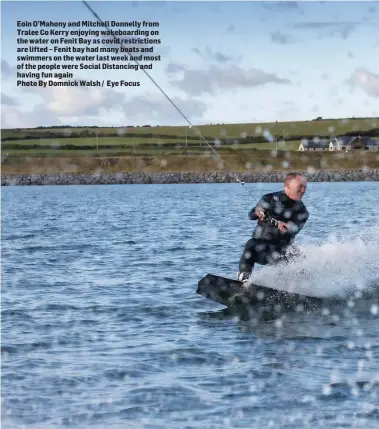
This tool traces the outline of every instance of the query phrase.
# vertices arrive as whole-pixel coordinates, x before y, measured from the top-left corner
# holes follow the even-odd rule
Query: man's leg
[[[256,256],[256,243],[254,239],[249,239],[246,243],[242,254],[240,259],[239,266],[238,280],[240,281],[247,280],[252,272],[254,267]]]

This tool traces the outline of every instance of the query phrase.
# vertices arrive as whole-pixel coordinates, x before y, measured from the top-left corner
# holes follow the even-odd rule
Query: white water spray
[[[354,235],[347,233],[348,238],[342,239],[331,237],[324,243],[317,245],[307,245],[299,246],[306,258],[284,266],[265,266],[258,270],[254,271],[251,277],[251,282],[264,286],[314,296],[327,297],[336,296],[344,298],[351,297],[358,293],[369,292],[375,289],[379,290],[379,224],[373,227],[365,229]]]

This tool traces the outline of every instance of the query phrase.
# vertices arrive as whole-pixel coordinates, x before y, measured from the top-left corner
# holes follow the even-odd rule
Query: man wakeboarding
[[[276,264],[282,261],[289,261],[293,256],[298,256],[298,252],[293,244],[296,235],[301,231],[309,217],[309,214],[304,204],[301,200],[306,191],[307,185],[306,179],[303,175],[295,173],[291,173],[286,176],[283,190],[263,195],[255,207],[250,210],[248,216],[250,220],[259,220],[252,235],[252,238],[247,241],[239,263],[239,272],[236,278],[243,283],[248,282],[254,267],[255,263],[262,265],[272,264]]]

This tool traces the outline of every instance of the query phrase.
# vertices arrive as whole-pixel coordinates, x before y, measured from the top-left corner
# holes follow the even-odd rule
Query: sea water
[[[2,427],[7,428],[255,428],[377,428],[379,423],[379,312],[378,301],[379,269],[378,182],[353,183],[310,183],[304,200],[311,217],[296,241],[307,257],[289,267],[258,267],[253,276],[254,282],[318,296],[346,297],[346,305],[339,309],[323,308],[321,312],[291,313],[270,319],[246,319],[227,312],[223,307],[196,294],[197,283],[207,272],[235,278],[244,243],[250,238],[254,223],[247,219],[248,211],[264,193],[282,189],[282,184],[244,184],[249,193],[239,184],[2,187]]]

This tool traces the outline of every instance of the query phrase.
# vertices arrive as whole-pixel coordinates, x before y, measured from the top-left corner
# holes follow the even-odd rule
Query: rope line
[[[223,164],[231,174],[235,178],[236,182],[240,183],[247,192],[252,196],[248,189],[244,187],[245,183],[239,179],[237,174],[233,172],[226,162],[222,158],[221,156],[201,134],[201,131],[195,126],[191,122],[175,103],[172,100],[161,87],[150,75],[145,69],[141,69],[140,64],[138,60],[134,60],[134,61],[150,80],[160,91],[164,96],[177,111],[184,119],[188,123],[189,127],[197,131],[199,135],[201,140],[206,143],[211,150],[217,155]],[[124,47],[123,42],[118,42],[115,35],[112,31],[104,22],[88,3],[84,0],[82,0],[83,3],[93,15],[113,36],[116,42],[120,44],[121,47]]]

